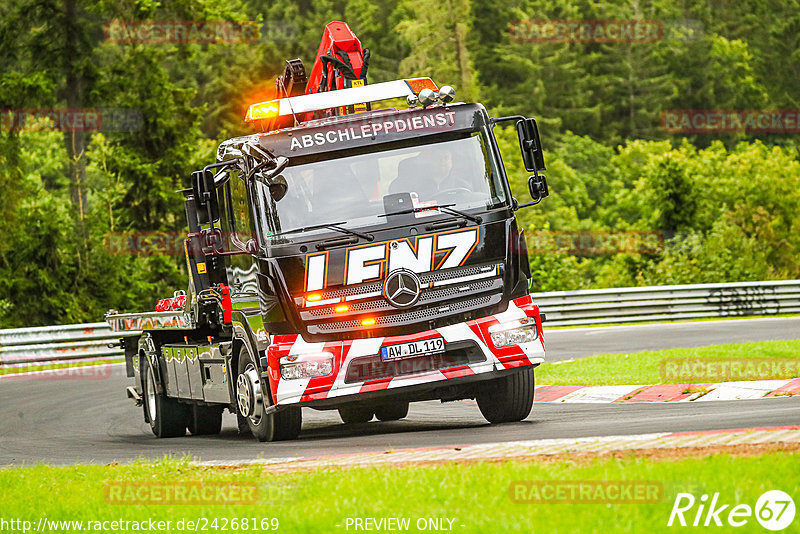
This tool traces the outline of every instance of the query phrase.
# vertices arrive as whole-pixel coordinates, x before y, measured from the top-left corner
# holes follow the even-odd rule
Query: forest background
[[[344,19],[372,52],[368,83],[421,74],[454,86],[459,100],[484,102],[491,115],[522,114],[538,118],[545,148],[551,197],[538,206],[517,212],[528,237],[534,291],[650,285],[800,278],[800,176],[798,124],[800,65],[800,3],[796,0],[627,0],[623,1],[537,0],[307,0],[6,0],[0,3],[0,164],[0,328],[99,321],[107,309],[142,311],[186,284],[185,264],[178,254],[118,254],[109,249],[109,238],[121,235],[180,235],[185,227],[181,194],[191,172],[214,160],[215,147],[224,138],[252,132],[241,120],[249,104],[270,99],[285,60],[300,56],[310,67],[326,22]],[[120,21],[247,22],[258,29],[256,37],[242,42],[188,43],[119,42],[108,30]],[[735,132],[670,127],[668,117],[678,109],[705,116],[718,110],[783,113],[785,123]],[[91,109],[105,111],[103,127],[87,131],[15,125],[12,110]],[[550,23],[565,28],[576,21],[608,28],[608,20],[656,24],[656,38],[552,38]],[[525,199],[527,175],[520,164],[514,131],[497,134],[516,197]]]

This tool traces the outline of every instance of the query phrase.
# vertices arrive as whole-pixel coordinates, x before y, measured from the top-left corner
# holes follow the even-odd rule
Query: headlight
[[[503,323],[489,327],[489,331],[492,342],[496,347],[501,347],[516,344],[520,344],[535,341],[538,337],[538,330],[536,320],[530,317],[525,318],[507,323]]]
[[[279,363],[282,378],[287,380],[309,378],[323,376],[331,374],[333,370],[333,354],[326,352],[321,353],[302,355],[291,355],[280,358]]]

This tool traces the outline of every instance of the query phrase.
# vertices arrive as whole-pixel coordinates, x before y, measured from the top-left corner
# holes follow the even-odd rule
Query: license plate
[[[445,345],[443,337],[437,337],[418,341],[388,345],[381,348],[381,356],[383,360],[390,360],[414,356],[441,353],[445,351]]]

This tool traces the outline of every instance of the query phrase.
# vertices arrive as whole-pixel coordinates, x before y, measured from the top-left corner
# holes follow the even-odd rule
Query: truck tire
[[[187,427],[189,431],[192,435],[215,435],[221,433],[223,407],[213,406],[206,406],[192,405],[189,411]]]
[[[342,421],[346,424],[356,424],[369,422],[373,417],[374,413],[372,408],[368,407],[355,406],[353,407],[342,407],[338,409]]]
[[[409,402],[397,402],[395,403],[381,405],[375,408],[375,416],[381,421],[395,421],[406,417],[409,409]]]
[[[236,387],[240,426],[240,433],[243,429],[242,418],[252,434],[258,441],[263,442],[295,439],[299,435],[302,425],[302,413],[300,407],[292,406],[268,415],[265,412],[267,406],[271,405],[271,397],[268,384],[262,382],[256,364],[247,348],[243,344],[239,350]]]
[[[486,420],[491,423],[499,423],[520,421],[526,418],[532,410],[534,395],[534,368],[529,365],[520,370],[511,373],[506,376],[492,380],[490,384],[476,395],[476,399],[479,409]]]
[[[188,417],[188,406],[180,403],[175,399],[167,397],[165,393],[157,391],[151,362],[149,358],[143,356],[141,367],[143,371],[143,392],[144,408],[153,433],[157,438],[181,437],[185,435]]]

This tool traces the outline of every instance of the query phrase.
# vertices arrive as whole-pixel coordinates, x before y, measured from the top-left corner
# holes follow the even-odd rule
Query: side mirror
[[[286,194],[288,190],[288,184],[285,178],[280,174],[288,165],[289,159],[283,156],[280,156],[272,160],[260,163],[254,170],[251,176],[256,180],[268,187],[271,196],[276,202],[281,200]]]
[[[527,205],[534,205],[539,203],[545,198],[549,196],[549,191],[545,175],[537,174],[537,175],[529,177],[528,183],[529,191],[533,200],[533,202]]]
[[[529,118],[518,121],[516,125],[523,160],[526,170],[533,172],[537,172],[546,169],[537,124],[535,119]]]
[[[286,194],[288,190],[288,183],[283,175],[279,175],[266,178],[264,177],[257,177],[259,181],[265,184],[268,188],[270,195],[273,199],[276,202],[280,201]]]
[[[210,223],[219,219],[219,211],[214,176],[210,169],[192,172],[192,187],[197,211],[198,223],[202,225]]]

